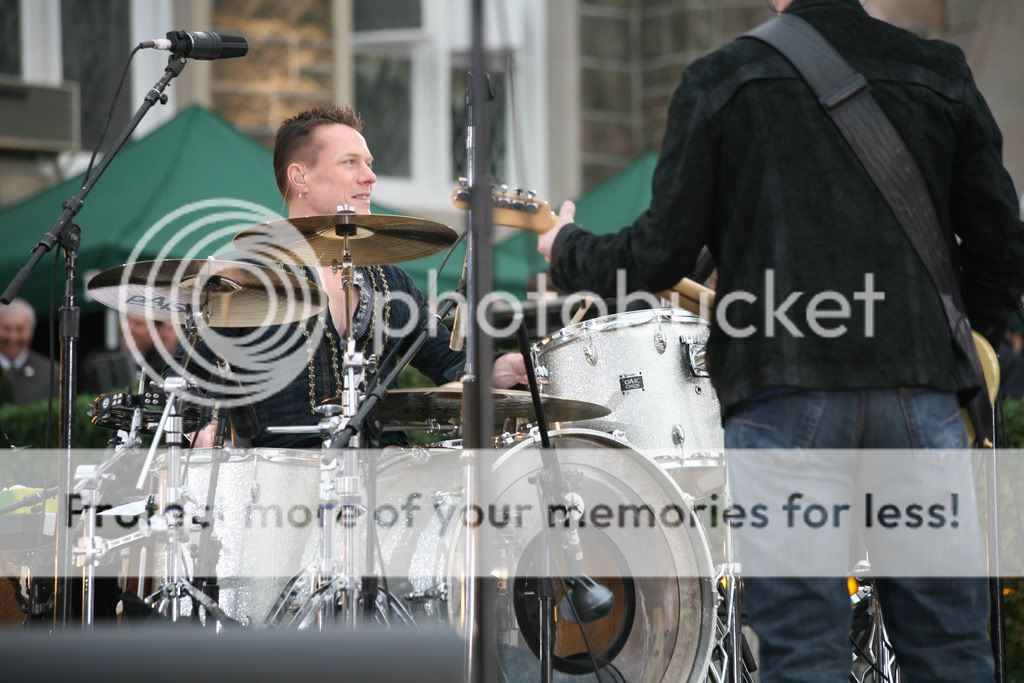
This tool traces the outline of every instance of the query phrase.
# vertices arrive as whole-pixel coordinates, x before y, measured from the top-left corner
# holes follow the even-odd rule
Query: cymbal
[[[128,263],[99,273],[88,281],[87,290],[98,302],[121,312],[181,323],[188,314],[189,307],[198,312],[201,303],[208,297],[208,326],[213,327],[254,327],[292,322],[316,315],[327,306],[327,295],[318,285],[307,278],[280,269],[243,262],[208,259],[169,259]]]
[[[462,383],[453,382],[437,387],[402,389],[389,390],[379,405],[376,415],[381,419],[407,422],[456,419],[462,416]],[[611,412],[608,408],[595,403],[552,396],[541,396],[546,421],[555,422],[594,419],[606,416]],[[530,391],[509,389],[493,389],[495,421],[501,422],[507,419],[536,419]],[[323,404],[337,404],[340,400],[334,398],[326,400]]]
[[[307,248],[321,265],[329,265],[333,260],[342,261],[344,244],[343,236],[347,235],[353,264],[357,266],[391,264],[418,259],[439,252],[455,242],[458,234],[449,227],[429,220],[404,216],[368,214],[333,214],[300,217],[264,223],[241,231],[232,238],[239,249],[258,253],[265,257],[272,250],[275,260],[307,261],[300,257]]]

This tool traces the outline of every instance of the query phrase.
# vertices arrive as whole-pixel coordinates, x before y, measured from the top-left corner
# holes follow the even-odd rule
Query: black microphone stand
[[[73,474],[71,452],[74,441],[74,411],[77,395],[78,349],[80,318],[75,286],[78,251],[81,239],[81,230],[73,221],[84,205],[84,200],[144,117],[157,101],[165,105],[167,97],[164,91],[172,79],[180,75],[187,61],[183,57],[172,53],[162,77],[146,95],[143,102],[100,163],[86,180],[78,193],[64,202],[61,216],[35,246],[30,257],[0,297],[0,301],[7,303],[14,299],[43,256],[59,244],[65,252],[65,288],[59,323],[61,343],[59,388],[60,396],[59,444],[61,455],[58,476],[58,509],[55,529],[57,556],[55,582],[54,621],[66,626],[70,616],[71,594],[72,545],[69,530],[66,526],[68,506],[67,493],[70,489]]]
[[[470,210],[468,214],[467,273],[467,370],[463,380],[464,492],[467,508],[479,501],[488,504],[494,499],[489,474],[492,455],[494,416],[493,396],[489,390],[493,360],[493,341],[488,335],[479,333],[477,312],[479,303],[493,288],[493,258],[490,190],[477,176],[489,173],[491,158],[489,112],[487,106],[476,106],[487,89],[484,34],[484,0],[471,0],[471,65],[467,136],[467,177],[470,194]],[[465,537],[466,601],[464,667],[469,681],[488,683],[497,680],[498,668],[496,586],[490,575],[493,559],[491,549],[479,541],[483,535],[468,524]]]

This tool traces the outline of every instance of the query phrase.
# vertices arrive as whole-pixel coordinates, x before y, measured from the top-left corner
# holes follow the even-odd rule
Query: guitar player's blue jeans
[[[726,452],[735,449],[810,449],[931,449],[906,454],[908,462],[892,463],[891,481],[897,486],[920,489],[951,480],[969,493],[973,474],[970,456],[956,457],[937,449],[958,449],[967,447],[967,437],[956,396],[924,389],[908,388],[881,390],[818,391],[777,390],[732,409],[725,423]],[[894,574],[875,579],[883,616],[904,681],[911,683],[945,681],[989,683],[994,677],[991,647],[987,632],[989,606],[986,582],[979,572],[975,578],[910,578]],[[852,651],[849,638],[853,614],[844,576],[823,577],[795,575],[744,577],[744,608],[759,639],[762,683],[843,683],[849,679]],[[785,486],[828,491],[848,485],[818,461],[811,465],[787,470],[784,483],[769,463],[758,472],[758,453],[747,452],[751,457],[734,459],[754,466],[737,466],[728,458],[734,501],[753,500],[766,494],[765,487]],[[934,549],[938,558],[961,559],[975,555],[981,567],[984,553],[977,518],[966,514],[961,545]],[[960,500],[964,510],[977,505],[972,493]],[[786,554],[785,548],[755,548],[756,552]],[[847,548],[819,548],[822,553],[842,553]],[[743,564],[745,539],[741,538],[738,551]],[[860,558],[850,552],[850,566]],[[873,565],[885,556],[872,555]]]

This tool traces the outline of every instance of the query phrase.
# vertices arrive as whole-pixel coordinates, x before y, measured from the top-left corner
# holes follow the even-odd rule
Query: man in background
[[[11,395],[11,401],[17,405],[22,405],[48,397],[51,377],[56,381],[56,373],[52,362],[46,357],[30,348],[35,329],[36,319],[35,312],[27,301],[17,298],[8,305],[0,305],[0,368],[6,380],[2,384],[8,385]]]

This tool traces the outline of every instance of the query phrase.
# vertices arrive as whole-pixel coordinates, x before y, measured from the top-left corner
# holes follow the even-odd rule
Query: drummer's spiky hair
[[[275,140],[273,161],[275,176],[279,191],[286,200],[288,187],[287,168],[303,148],[309,144],[312,131],[318,126],[328,124],[344,124],[360,132],[363,128],[363,121],[357,112],[350,106],[326,105],[304,111],[285,120],[278,129]]]

